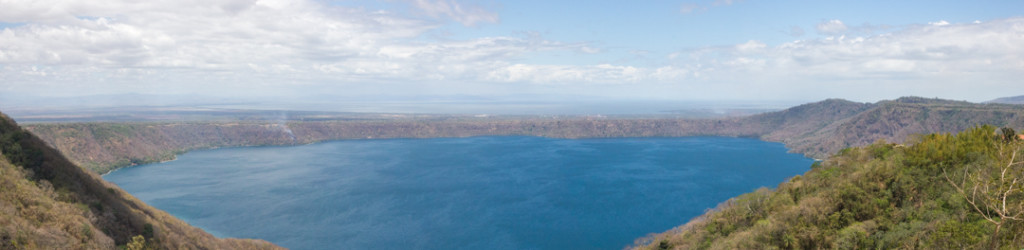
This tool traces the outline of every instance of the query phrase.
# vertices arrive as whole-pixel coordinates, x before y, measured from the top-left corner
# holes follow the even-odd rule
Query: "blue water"
[[[104,177],[150,204],[221,237],[261,238],[291,249],[619,249],[648,234],[668,230],[683,223],[731,197],[765,186],[773,187],[785,179],[808,170],[813,160],[787,152],[783,145],[750,139],[717,137],[588,139],[575,140],[532,137],[474,137],[462,138],[337,141],[300,146],[227,148],[189,152],[174,161],[122,169]]]

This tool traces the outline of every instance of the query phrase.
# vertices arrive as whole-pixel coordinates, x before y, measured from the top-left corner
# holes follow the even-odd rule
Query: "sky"
[[[526,99],[545,100],[657,100],[661,101],[782,100],[815,101],[833,97],[865,102],[909,96],[935,97],[977,102],[1024,93],[1024,1],[765,1],[761,0],[649,1],[352,0],[319,1],[241,0],[66,1],[48,0],[0,0],[0,107],[84,96],[222,97],[257,100],[411,100],[441,98],[476,100]]]

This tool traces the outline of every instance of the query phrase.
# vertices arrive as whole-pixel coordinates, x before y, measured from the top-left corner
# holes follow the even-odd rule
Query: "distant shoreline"
[[[573,139],[592,138],[719,136],[753,138],[765,141],[783,143],[789,150],[813,159],[824,159],[843,148],[865,145],[878,141],[899,142],[915,134],[959,131],[981,124],[1000,126],[1024,127],[1024,109],[1019,105],[985,104],[912,97],[876,103],[859,103],[836,99],[801,105],[786,110],[740,117],[708,119],[584,116],[499,116],[479,117],[468,115],[373,114],[331,116],[318,113],[291,116],[284,120],[263,116],[242,120],[159,122],[93,122],[30,124],[24,126],[82,166],[100,174],[126,166],[172,160],[176,155],[193,150],[219,147],[296,145],[346,139],[430,138],[515,135]]]

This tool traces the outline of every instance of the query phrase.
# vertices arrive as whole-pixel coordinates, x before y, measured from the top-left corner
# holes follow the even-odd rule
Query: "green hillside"
[[[836,155],[812,166],[810,171],[780,184],[775,190],[765,188],[731,199],[709,212],[676,229],[639,240],[637,249],[808,249],[827,248],[850,249],[963,249],[1020,249],[1024,242],[1024,145],[1011,130],[998,130],[990,125],[966,130],[955,135],[944,133],[913,137],[907,146],[880,141],[867,146],[842,150]]]
[[[48,146],[41,140],[21,128],[5,115],[0,114],[0,205],[0,249],[114,249],[118,246],[139,249],[278,249],[273,244],[260,240],[219,239],[168,214],[147,205],[112,184],[105,182],[97,175],[71,163],[56,150]]]

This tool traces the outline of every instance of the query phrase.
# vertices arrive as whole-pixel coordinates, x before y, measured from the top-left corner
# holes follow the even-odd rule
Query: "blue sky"
[[[755,0],[677,1],[466,1],[455,0],[325,1],[302,0],[108,1],[101,5],[90,1],[0,1],[0,107],[26,105],[23,100],[123,94],[223,97],[258,100],[361,100],[442,97],[501,100],[510,98],[549,99],[706,101],[723,100],[788,100],[813,101],[828,98],[874,101],[912,95],[974,101],[1024,94],[1024,17],[1024,1],[761,1]]]
[[[545,38],[557,41],[587,43],[606,52],[599,56],[583,56],[555,59],[559,62],[583,64],[598,62],[610,63],[637,58],[630,52],[641,51],[664,54],[715,46],[729,46],[755,40],[774,45],[801,39],[821,38],[829,35],[816,32],[816,25],[831,20],[840,20],[848,26],[881,26],[877,32],[890,31],[901,27],[942,21],[963,23],[1024,15],[1024,2],[1016,1],[812,1],[756,1],[617,1],[590,1],[583,3],[572,1],[538,1],[476,2],[480,6],[491,6],[500,16],[500,22],[467,26],[457,22],[450,22],[439,30],[454,39],[471,39],[475,37],[500,36],[534,33]],[[530,58],[543,64],[545,58]],[[867,36],[876,32],[858,33]]]

